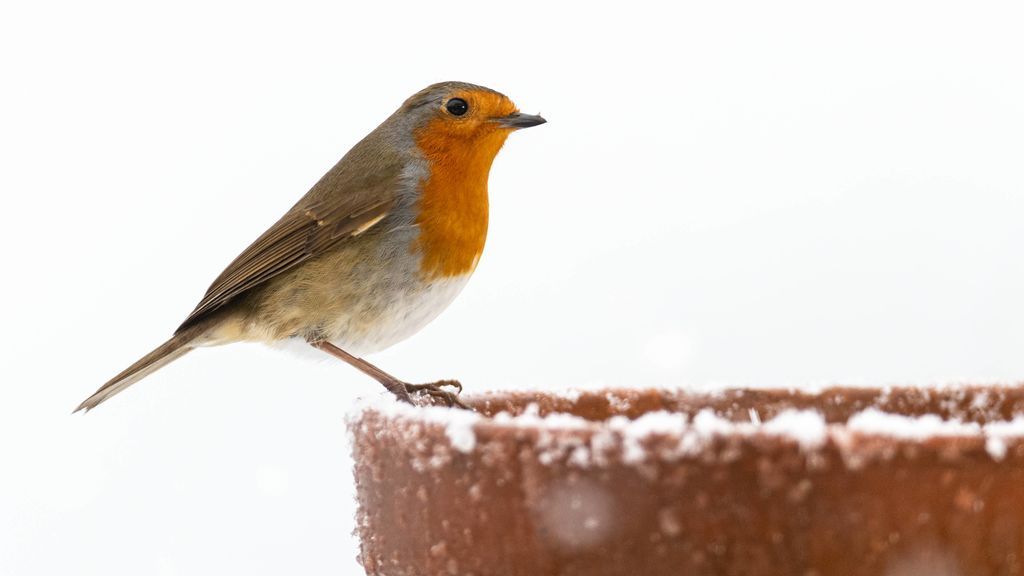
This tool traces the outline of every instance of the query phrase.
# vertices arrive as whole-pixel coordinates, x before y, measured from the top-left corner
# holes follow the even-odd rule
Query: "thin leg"
[[[446,386],[456,387],[460,393],[462,389],[461,384],[454,380],[445,380],[428,384],[408,384],[394,377],[366,361],[352,355],[340,348],[327,341],[311,341],[310,345],[350,364],[379,382],[400,401],[413,404],[410,393],[417,392],[425,393],[432,398],[443,400],[448,406],[456,406],[466,409],[472,409],[459,399],[457,393],[442,390]]]
[[[331,343],[326,341],[315,341],[309,343],[314,347],[348,363],[376,380],[401,401],[413,404],[405,383],[390,375],[366,361],[352,355]]]

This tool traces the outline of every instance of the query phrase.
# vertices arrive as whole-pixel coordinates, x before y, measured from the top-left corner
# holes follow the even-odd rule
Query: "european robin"
[[[340,358],[377,380],[402,401],[411,402],[410,392],[422,391],[452,404],[462,404],[444,386],[462,387],[454,380],[415,385],[401,381],[358,357],[385,348],[414,334],[446,308],[463,288],[476,266],[484,247],[488,221],[488,177],[492,161],[512,131],[545,123],[543,117],[521,113],[509,98],[493,90],[459,81],[431,85],[406,100],[399,109],[356,145],[281,218],[244,251],[217,278],[171,338],[107,382],[75,410],[89,410],[195,348],[243,341],[274,342],[296,341]]]

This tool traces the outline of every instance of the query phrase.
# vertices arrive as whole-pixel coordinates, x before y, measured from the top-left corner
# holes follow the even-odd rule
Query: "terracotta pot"
[[[939,389],[829,389],[816,394],[779,390],[733,390],[709,395],[663,390],[610,390],[561,395],[512,392],[468,399],[480,414],[441,408],[411,408],[384,402],[364,407],[350,418],[359,506],[358,531],[363,566],[370,575],[823,575],[1024,575],[1024,415],[1024,390],[1006,387],[964,387]]]

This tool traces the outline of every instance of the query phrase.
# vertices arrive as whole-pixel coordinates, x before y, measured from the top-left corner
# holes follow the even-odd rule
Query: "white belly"
[[[392,294],[391,302],[370,326],[354,326],[352,322],[346,325],[343,318],[332,332],[337,335],[331,339],[332,343],[353,354],[368,354],[385,349],[413,335],[424,327],[448,307],[468,282],[469,274],[462,276],[433,281],[429,285],[406,289]]]
[[[447,308],[468,282],[470,274],[433,281],[427,285],[414,284],[407,287],[380,291],[379,299],[365,301],[362,306],[338,317],[323,329],[332,343],[353,355],[360,356],[383,350],[415,334]],[[279,347],[305,355],[313,352],[318,358],[324,355],[308,345],[305,339],[297,337],[271,343],[275,347]],[[366,310],[374,310],[371,315]]]

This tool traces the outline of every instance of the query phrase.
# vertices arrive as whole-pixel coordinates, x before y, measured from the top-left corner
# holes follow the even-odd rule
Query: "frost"
[[[849,419],[846,427],[851,431],[888,436],[902,439],[921,440],[935,436],[950,436],[975,435],[981,433],[981,426],[976,423],[967,423],[957,420],[944,420],[936,414],[930,414],[919,416],[908,416],[884,412],[874,408],[870,408],[858,413]]]
[[[696,415],[693,422],[693,428],[698,435],[703,438],[711,438],[717,435],[727,435],[737,430],[739,425],[719,416],[709,409],[705,408]]]
[[[993,436],[986,439],[986,450],[993,459],[999,461],[1006,457],[1007,450],[1006,441],[1002,438]]]
[[[790,409],[782,412],[762,426],[765,433],[792,438],[805,450],[812,450],[817,449],[824,445],[828,437],[828,428],[824,418],[820,412],[809,410],[798,410]]]
[[[476,437],[473,427],[479,418],[472,413],[463,411],[459,411],[461,416],[452,418],[450,422],[446,425],[445,432],[447,437],[453,448],[461,452],[466,453],[472,452],[476,444]]]
[[[479,449],[478,425],[485,422],[498,427],[537,431],[534,455],[544,465],[563,464],[579,468],[604,465],[615,460],[635,465],[654,460],[671,461],[684,457],[700,455],[709,449],[716,439],[770,436],[794,442],[805,452],[819,451],[831,441],[840,448],[845,458],[855,456],[851,451],[858,445],[857,436],[882,436],[908,441],[921,441],[934,437],[975,437],[984,439],[985,450],[993,460],[1005,460],[1015,442],[1024,437],[1024,415],[1018,415],[1013,420],[990,422],[984,425],[958,419],[944,419],[936,414],[910,416],[891,413],[872,407],[855,414],[844,423],[828,423],[820,411],[788,409],[763,422],[756,408],[746,410],[749,421],[734,421],[706,407],[693,416],[661,410],[646,413],[634,419],[617,414],[604,421],[590,421],[570,413],[558,412],[542,415],[538,404],[530,403],[519,415],[502,412],[489,418],[475,412],[430,406],[409,406],[388,400],[365,403],[361,411],[369,410],[398,422],[394,433],[402,434],[423,458],[422,468],[436,468],[450,462],[452,451],[467,454]],[[441,426],[452,449],[440,451],[423,444],[423,425]],[[608,401],[614,406],[628,401],[624,398],[608,393]],[[352,415],[349,423],[359,422],[359,415]]]
[[[760,416],[758,412],[755,408],[751,408],[747,411],[750,419],[750,422],[756,425],[762,423]]]

